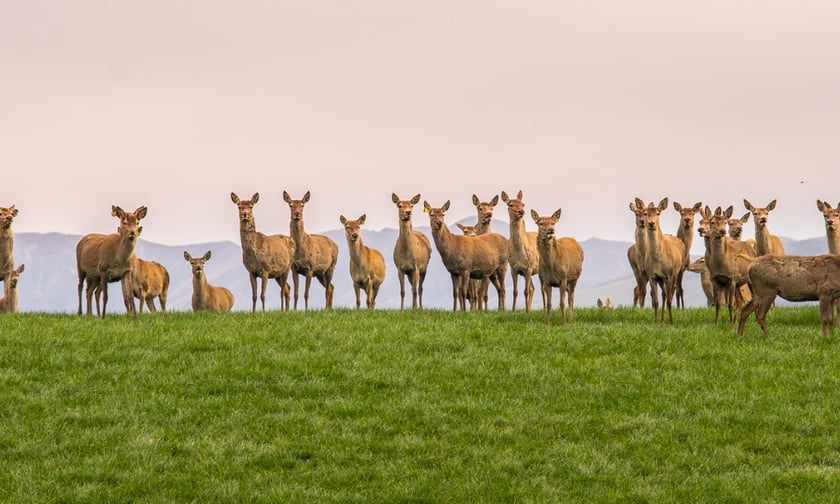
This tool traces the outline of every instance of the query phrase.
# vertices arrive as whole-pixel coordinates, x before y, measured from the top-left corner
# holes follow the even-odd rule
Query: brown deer
[[[515,198],[511,198],[502,190],[501,195],[502,201],[507,204],[510,225],[508,245],[508,250],[513,290],[513,298],[512,311],[516,311],[516,304],[518,293],[518,279],[520,275],[524,277],[525,287],[524,292],[526,312],[530,312],[535,291],[533,276],[538,273],[539,263],[539,255],[537,245],[537,232],[526,232],[524,219],[525,211],[525,206],[522,200],[523,193],[520,189]]]
[[[780,255],[785,254],[783,245],[781,239],[777,236],[770,233],[767,225],[769,212],[775,209],[776,205],[776,199],[772,200],[766,207],[755,207],[745,198],[743,202],[746,209],[752,213],[755,227],[755,247],[758,256],[769,254]]]
[[[751,213],[747,211],[742,217],[738,218],[731,218],[727,220],[728,231],[728,235],[733,239],[738,241],[742,240],[743,232],[743,227],[749,219]]]
[[[766,315],[777,295],[792,302],[807,301],[819,301],[822,332],[824,338],[829,332],[833,337],[834,315],[833,305],[840,296],[840,256],[833,254],[812,256],[785,256],[769,255],[761,256],[753,260],[748,270],[749,282],[753,298],[743,309],[739,318],[738,335],[742,335],[746,320],[753,311],[764,334],[767,335]]]
[[[492,232],[491,227],[493,214],[493,210],[498,203],[499,199],[499,195],[495,195],[489,202],[481,202],[477,196],[473,193],[472,198],[472,202],[476,209],[477,213],[477,221],[475,226],[476,234],[479,235],[487,234]],[[488,301],[489,279],[483,279],[474,282],[478,293],[482,298],[479,302],[480,308],[486,309],[487,299]]]
[[[287,280],[295,253],[295,242],[291,237],[279,234],[269,235],[256,231],[253,207],[259,200],[259,193],[255,193],[250,200],[241,200],[235,193],[231,192],[230,198],[238,208],[243,263],[248,273],[252,294],[252,313],[256,311],[257,293],[257,279],[260,279],[260,299],[262,308],[265,312],[265,302],[267,286],[269,279],[274,279],[280,287],[281,303],[281,310],[288,311],[290,303],[290,294]]]
[[[393,253],[394,262],[397,269],[400,285],[400,310],[404,309],[405,289],[405,281],[408,277],[412,291],[412,305],[413,309],[422,308],[422,300],[423,284],[431,254],[431,243],[428,237],[422,232],[413,230],[412,221],[413,208],[420,200],[420,194],[415,195],[411,200],[401,200],[396,194],[392,192],[392,201],[398,208],[399,232]]]
[[[356,297],[356,308],[360,309],[360,289],[366,293],[366,304],[369,309],[375,309],[375,300],[381,285],[384,280],[386,271],[384,257],[378,250],[364,245],[360,233],[360,227],[366,222],[366,213],[355,220],[348,220],[341,214],[340,221],[344,227],[350,259],[349,269]]]
[[[155,296],[159,298],[162,312],[166,312],[166,304],[170,279],[167,269],[160,263],[153,261],[146,261],[136,257],[136,262],[132,267],[131,278],[132,292],[133,296],[139,299],[139,313],[142,314],[145,303],[151,312],[156,312],[154,301]]]
[[[679,273],[677,277],[675,286],[676,302],[678,308],[685,308],[684,300],[683,279],[684,273],[690,262],[690,250],[693,244],[695,215],[701,211],[702,207],[702,203],[698,202],[692,207],[683,207],[679,202],[673,201],[673,207],[680,215],[680,220],[677,232],[676,237],[682,241],[685,249],[683,269]]]
[[[497,290],[500,310],[504,310],[505,288],[504,283],[508,260],[506,239],[494,233],[485,234],[474,237],[455,235],[446,226],[444,218],[450,206],[448,199],[441,208],[433,208],[424,200],[424,209],[429,215],[433,238],[444,265],[451,275],[453,290],[453,312],[459,308],[466,311],[466,293],[469,287],[469,278],[488,278]]]
[[[18,313],[19,296],[18,293],[18,282],[20,274],[24,271],[25,265],[21,264],[17,269],[10,268],[4,275],[5,280],[4,285],[4,294],[2,298],[0,298],[0,313]]]
[[[644,269],[643,259],[647,248],[646,216],[645,211],[646,206],[640,198],[636,197],[634,202],[629,203],[630,211],[635,215],[635,223],[634,242],[628,249],[627,254],[628,260],[636,282],[636,287],[634,287],[633,306],[644,308],[645,301],[649,279]]]
[[[8,272],[13,271],[14,263],[13,253],[14,245],[14,234],[11,226],[13,222],[14,217],[18,215],[18,210],[12,204],[9,208],[0,207],[0,281],[5,281]]]
[[[730,205],[724,212],[719,206],[713,213],[707,205],[703,213],[704,219],[708,220],[709,237],[704,258],[709,271],[713,286],[715,306],[715,323],[718,324],[721,304],[726,302],[729,312],[730,322],[735,322],[736,312],[735,306],[736,300],[736,295],[740,295],[740,287],[747,283],[747,271],[751,259],[755,257],[756,251],[749,243],[735,240],[727,236],[727,222],[731,217],[734,208]]]
[[[684,267],[685,247],[682,241],[676,237],[662,232],[660,221],[660,214],[668,207],[668,197],[661,200],[658,206],[654,206],[652,203],[645,208],[646,233],[647,245],[643,261],[644,269],[650,280],[651,292],[651,301],[654,311],[654,322],[664,321],[664,313],[667,308],[669,319],[669,323],[673,323],[672,310],[672,304],[675,291],[676,281]],[[662,288],[662,310],[660,315],[659,307],[658,289]]]
[[[552,287],[559,287],[560,307],[563,325],[567,322],[566,303],[568,297],[568,320],[572,322],[574,314],[574,293],[577,281],[581,275],[584,257],[583,249],[575,239],[570,237],[555,238],[555,226],[561,215],[561,209],[556,210],[551,216],[541,216],[532,208],[531,215],[538,227],[538,251],[540,258],[538,275],[540,280],[546,314],[546,323],[551,325],[552,293]]]
[[[298,275],[305,277],[304,306],[308,311],[309,289],[314,275],[325,289],[325,309],[332,309],[334,287],[332,283],[332,279],[338,256],[338,246],[333,240],[323,235],[309,234],[304,230],[303,212],[305,204],[310,200],[310,191],[306,192],[301,200],[293,200],[285,190],[283,196],[285,202],[289,205],[291,217],[290,226],[290,234],[296,245],[294,260],[292,264],[294,291],[294,308],[297,309],[299,286]]]
[[[486,309],[486,300],[481,285],[482,282],[490,282],[486,279],[470,279],[468,289],[466,294],[466,298],[470,305],[470,310],[479,309],[477,310],[482,310]],[[473,237],[478,236],[477,226],[467,226],[460,223],[456,223],[456,226],[461,230],[463,235]]]
[[[93,233],[83,236],[77,244],[76,251],[78,278],[78,314],[82,315],[82,288],[87,283],[86,296],[88,316],[92,314],[91,302],[94,291],[96,291],[97,314],[100,314],[99,305],[99,294],[103,294],[101,317],[105,317],[108,298],[108,282],[121,281],[124,301],[128,313],[137,318],[129,274],[136,258],[135,251],[137,241],[143,229],[138,223],[147,215],[147,207],[141,205],[133,212],[126,212],[118,206],[112,206],[112,215],[121,220],[116,233],[107,235]]]
[[[186,251],[184,251],[184,257],[186,261],[190,263],[193,277],[192,279],[193,293],[191,302],[193,311],[230,312],[234,303],[234,296],[230,290],[221,286],[216,286],[209,284],[206,275],[205,264],[211,257],[211,251],[207,251],[201,258],[194,258]]]
[[[835,209],[829,203],[816,199],[817,206],[824,216],[828,249],[829,254],[840,254],[840,202]],[[835,320],[840,320],[840,300],[836,300],[834,304],[837,317]]]

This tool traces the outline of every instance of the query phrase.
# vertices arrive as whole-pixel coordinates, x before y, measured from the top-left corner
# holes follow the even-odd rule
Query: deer
[[[742,217],[738,218],[731,218],[727,220],[728,231],[728,235],[733,239],[738,241],[742,240],[743,231],[743,227],[749,219],[751,213],[747,211]]]
[[[151,312],[155,312],[156,308],[154,302],[154,298],[158,297],[160,302],[161,310],[166,313],[166,304],[170,279],[167,269],[160,263],[153,261],[146,261],[138,257],[135,263],[132,267],[131,275],[132,295],[139,299],[139,313],[142,314],[145,303]]]
[[[259,200],[259,193],[254,193],[250,200],[242,200],[232,191],[230,197],[238,209],[243,264],[248,273],[252,294],[252,313],[256,312],[257,294],[257,279],[260,280],[260,298],[262,311],[265,311],[265,303],[268,280],[274,279],[280,287],[281,311],[289,311],[290,297],[288,279],[296,249],[295,242],[291,237],[280,234],[266,235],[256,230],[253,207]]]
[[[608,296],[603,301],[599,296],[596,303],[598,308],[600,309],[611,310],[612,308],[611,300]]]
[[[555,286],[559,288],[561,319],[563,324],[567,324],[566,299],[568,297],[568,321],[572,321],[574,314],[574,293],[577,281],[581,275],[584,257],[584,252],[577,240],[571,237],[555,238],[555,226],[561,215],[561,209],[556,210],[551,216],[542,216],[532,208],[531,215],[538,228],[538,236],[537,241],[540,258],[538,274],[541,285],[546,315],[546,324],[551,325],[552,290]]]
[[[284,190],[283,197],[290,209],[290,234],[295,243],[295,253],[292,265],[294,292],[294,309],[297,311],[299,287],[299,274],[305,278],[304,299],[304,309],[308,310],[309,293],[313,275],[325,289],[325,309],[332,309],[334,288],[332,280],[338,257],[338,245],[327,236],[307,233],[304,228],[303,214],[304,206],[310,199],[310,192],[306,191],[302,199],[292,199],[288,193]]]
[[[0,300],[0,313],[18,313],[19,296],[18,293],[18,279],[25,269],[25,265],[21,264],[17,269],[11,268],[3,275],[5,279],[3,296]]]
[[[484,295],[478,292],[483,292],[481,289],[481,282],[487,281],[485,279],[469,279],[469,286],[465,297],[470,304],[470,310],[477,309],[481,310],[486,308],[486,300]],[[461,230],[463,235],[466,236],[473,237],[478,236],[477,226],[467,226],[460,223],[456,223],[456,226]]]
[[[209,284],[206,275],[205,264],[211,257],[211,251],[208,250],[202,257],[194,258],[190,255],[188,251],[184,251],[184,257],[186,261],[190,263],[193,277],[192,278],[193,293],[191,303],[193,311],[230,312],[234,303],[234,296],[230,290],[221,286],[216,286]]]
[[[645,300],[649,279],[644,269],[643,259],[647,248],[646,217],[644,211],[646,207],[644,203],[640,198],[636,197],[634,202],[629,203],[629,208],[635,217],[635,225],[634,242],[628,249],[627,254],[628,260],[636,282],[636,287],[634,287],[633,306],[644,308]]]
[[[777,236],[770,233],[767,225],[769,212],[775,209],[776,205],[776,199],[772,200],[766,207],[755,207],[745,198],[743,202],[746,209],[752,213],[755,229],[755,247],[758,256],[769,254],[780,255],[785,254],[783,245],[781,239]]]
[[[92,314],[91,302],[94,291],[96,291],[97,314],[100,315],[99,304],[99,295],[103,294],[101,317],[105,317],[108,298],[108,283],[120,281],[127,312],[136,320],[137,314],[130,282],[130,273],[136,259],[135,250],[137,242],[143,228],[138,224],[147,214],[147,207],[141,205],[133,212],[126,212],[120,206],[112,205],[112,215],[118,218],[120,222],[116,233],[107,235],[93,233],[83,236],[77,244],[76,251],[78,278],[78,314],[82,315],[82,290],[86,282],[87,316]]]
[[[14,204],[9,207],[0,207],[0,281],[6,281],[7,275],[10,271],[13,271],[14,261],[13,255],[14,243],[14,234],[12,228],[13,219],[18,215],[19,211]]]
[[[518,294],[518,277],[523,276],[525,284],[524,292],[526,313],[530,312],[532,305],[535,289],[532,277],[538,273],[539,263],[539,255],[537,245],[537,232],[526,232],[524,219],[525,213],[525,206],[522,200],[523,193],[520,189],[515,198],[510,197],[502,190],[500,199],[508,206],[509,226],[508,252],[513,291],[512,311],[516,312],[516,306]]]
[[[349,220],[344,215],[340,215],[340,222],[344,226],[350,260],[349,268],[356,298],[356,310],[360,309],[360,289],[366,293],[366,305],[368,309],[374,309],[376,297],[385,277],[385,263],[383,255],[378,250],[364,245],[360,233],[360,227],[366,222],[366,213],[355,220]]]
[[[399,232],[393,252],[393,258],[398,274],[400,285],[400,309],[404,310],[405,292],[405,282],[407,277],[410,283],[412,292],[412,309],[422,308],[422,302],[423,284],[432,250],[431,243],[428,237],[422,232],[413,230],[412,221],[413,207],[419,203],[421,197],[419,193],[409,200],[401,200],[397,194],[392,193],[392,202],[397,206],[398,212]]]
[[[828,251],[831,254],[840,254],[840,202],[835,209],[827,202],[817,199],[816,201],[818,210],[823,214],[825,222]],[[834,304],[837,315],[836,320],[840,319],[840,301],[835,301]]]
[[[819,301],[822,333],[824,338],[828,333],[833,337],[834,323],[834,304],[840,297],[840,254],[825,254],[816,256],[774,255],[766,255],[757,257],[748,268],[748,275],[752,298],[740,313],[737,334],[742,336],[746,320],[753,312],[765,336],[769,335],[766,321],[766,315],[778,295],[791,302],[810,301]]]
[[[646,236],[647,244],[643,261],[644,269],[650,281],[651,291],[651,302],[654,309],[654,322],[664,322],[665,309],[668,311],[669,323],[673,323],[672,304],[675,291],[676,282],[685,266],[685,247],[682,241],[676,237],[662,232],[660,221],[660,214],[668,207],[668,197],[661,199],[660,204],[655,207],[652,203],[645,208]],[[662,312],[659,311],[658,289],[662,288]]]
[[[724,212],[719,206],[713,213],[707,205],[703,212],[704,219],[708,222],[708,230],[709,239],[707,243],[704,259],[709,271],[713,287],[715,306],[715,325],[719,322],[720,306],[725,301],[729,311],[730,322],[735,323],[736,311],[734,307],[736,300],[736,294],[740,297],[740,287],[747,283],[747,270],[751,261],[756,255],[756,250],[747,242],[735,240],[727,236],[727,220],[731,218],[733,207],[729,206]]]
[[[698,202],[692,207],[684,207],[679,203],[674,200],[673,205],[674,210],[680,214],[680,220],[677,232],[676,237],[682,241],[685,249],[683,269],[679,272],[675,286],[676,302],[678,308],[685,308],[684,301],[683,279],[684,273],[690,262],[690,250],[693,243],[695,215],[701,211],[702,207],[702,203]]]
[[[453,311],[459,309],[466,311],[466,296],[470,278],[488,278],[497,290],[500,311],[504,309],[505,291],[504,283],[508,260],[506,239],[498,234],[492,233],[471,237],[452,234],[445,223],[445,214],[449,209],[451,201],[447,200],[441,207],[434,208],[424,200],[424,211],[429,214],[432,236],[443,263],[451,276],[453,288]]]
[[[477,213],[477,221],[475,227],[476,234],[481,235],[491,233],[493,210],[498,203],[499,199],[499,195],[495,195],[489,202],[482,202],[474,193],[472,196],[472,202],[476,209]],[[486,308],[488,298],[489,282],[486,278],[472,282],[476,285],[477,294],[483,298],[479,300],[479,308]]]

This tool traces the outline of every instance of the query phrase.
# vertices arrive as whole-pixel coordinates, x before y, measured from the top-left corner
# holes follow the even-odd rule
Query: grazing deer
[[[22,264],[16,269],[10,268],[4,275],[5,280],[4,285],[4,291],[3,296],[0,300],[0,313],[18,313],[19,296],[18,293],[18,280],[23,271],[25,266]]]
[[[807,301],[819,301],[822,332],[824,338],[829,332],[833,337],[834,315],[833,305],[840,297],[840,256],[833,254],[813,256],[787,256],[767,255],[756,258],[749,267],[748,274],[752,297],[740,314],[737,334],[742,335],[746,320],[753,311],[764,334],[767,335],[766,315],[777,295],[792,302]]]
[[[522,198],[524,193],[520,190],[515,198],[511,198],[502,190],[501,195],[502,202],[507,203],[510,227],[508,245],[508,250],[513,288],[513,298],[512,311],[515,311],[518,292],[518,279],[520,275],[524,277],[525,285],[524,293],[526,314],[531,310],[535,289],[532,276],[538,273],[539,263],[539,255],[537,245],[537,232],[526,232],[524,220],[525,208]]]
[[[207,251],[201,258],[194,258],[186,251],[184,251],[184,257],[186,261],[190,263],[193,277],[192,282],[193,287],[192,304],[193,311],[202,311],[227,312],[231,310],[234,303],[234,296],[230,290],[221,286],[215,286],[208,283],[205,268],[205,263],[211,258],[211,251]]]
[[[231,192],[231,200],[238,207],[243,264],[248,272],[252,295],[252,313],[256,311],[257,291],[257,278],[261,279],[260,298],[262,308],[265,312],[265,302],[268,279],[274,279],[280,287],[281,301],[281,310],[288,311],[290,303],[290,294],[287,280],[295,253],[295,241],[290,237],[279,234],[269,235],[256,231],[253,207],[259,200],[259,193],[255,193],[250,200],[241,200],[235,193]]]
[[[154,301],[155,296],[159,298],[162,312],[166,312],[166,304],[170,279],[167,269],[160,263],[153,261],[146,261],[136,257],[136,263],[132,266],[131,277],[132,292],[133,296],[139,299],[139,313],[142,314],[145,303],[151,312],[156,312]]]
[[[727,220],[731,217],[733,210],[732,205],[724,211],[719,207],[713,213],[707,205],[703,212],[703,217],[708,223],[708,233],[709,237],[704,258],[709,271],[713,287],[715,306],[715,324],[719,322],[720,305],[725,301],[729,311],[730,322],[735,322],[736,313],[734,307],[736,300],[736,294],[740,296],[740,287],[747,283],[747,270],[752,259],[756,254],[755,249],[747,242],[735,240],[727,236]]]
[[[776,203],[775,199],[770,202],[766,207],[755,207],[745,198],[743,202],[746,209],[752,213],[755,227],[755,247],[758,256],[769,254],[780,255],[785,254],[783,245],[781,239],[777,236],[770,233],[767,225],[769,212],[775,209]]]
[[[423,284],[431,254],[431,243],[428,237],[422,232],[413,230],[412,221],[413,208],[420,200],[420,194],[415,195],[411,200],[402,200],[393,192],[392,199],[398,210],[399,232],[393,253],[394,262],[397,269],[400,285],[400,310],[404,309],[405,289],[405,280],[408,276],[412,291],[412,305],[413,309],[422,308],[422,300]]]
[[[135,250],[137,241],[143,229],[138,223],[147,215],[147,207],[141,205],[133,212],[126,212],[118,206],[112,206],[112,215],[121,220],[116,233],[107,235],[93,233],[83,236],[77,244],[76,251],[78,278],[78,314],[82,315],[82,288],[87,283],[86,296],[88,316],[92,314],[91,302],[94,291],[96,291],[97,314],[99,315],[99,294],[103,294],[101,317],[105,317],[108,298],[108,283],[121,280],[123,296],[127,311],[135,320],[137,316],[129,273],[136,259]]]
[[[356,220],[348,220],[341,214],[340,221],[344,227],[350,259],[349,269],[356,297],[356,308],[360,309],[360,289],[366,293],[366,304],[368,309],[374,309],[376,296],[385,277],[385,263],[383,255],[377,250],[364,245],[360,233],[360,226],[364,225],[366,218],[365,213]]]
[[[555,226],[561,215],[561,209],[556,210],[551,216],[541,216],[532,208],[531,215],[538,227],[538,251],[540,258],[538,275],[540,280],[546,314],[546,323],[551,325],[552,293],[552,287],[559,287],[560,307],[563,325],[567,320],[565,299],[568,298],[568,320],[572,322],[574,311],[574,291],[582,270],[584,255],[583,249],[575,239],[570,237],[555,238]]]
[[[673,201],[673,207],[680,215],[680,220],[677,232],[676,237],[682,241],[685,250],[683,267],[678,274],[675,286],[676,302],[678,308],[684,308],[684,300],[683,279],[684,273],[690,262],[690,250],[693,243],[695,215],[701,211],[702,207],[702,203],[698,202],[692,207],[683,207],[679,202]]]
[[[0,207],[0,281],[6,281],[6,276],[8,272],[13,271],[14,261],[13,255],[14,243],[14,234],[11,226],[14,218],[19,213],[14,204],[7,208]]]
[[[751,213],[747,212],[740,218],[731,218],[727,220],[728,232],[729,237],[735,240],[740,241],[742,240],[743,231],[743,227],[749,219]]]
[[[644,258],[644,269],[650,279],[651,293],[651,302],[654,309],[654,322],[664,321],[664,313],[667,308],[670,323],[673,323],[672,310],[672,303],[677,279],[684,268],[685,247],[682,241],[672,235],[663,233],[661,228],[660,219],[661,212],[667,208],[668,197],[662,199],[658,206],[651,204],[645,208],[645,214],[647,246]],[[658,288],[662,288],[662,300],[663,308],[660,316],[658,293]]]
[[[459,308],[466,311],[466,293],[469,287],[469,278],[488,278],[497,290],[499,301],[499,310],[504,310],[505,287],[504,282],[508,260],[506,239],[495,233],[491,233],[474,237],[456,235],[450,232],[443,219],[451,203],[447,200],[442,207],[433,208],[424,200],[424,211],[429,214],[433,238],[444,265],[451,275],[453,290],[453,312]]]
[[[636,197],[634,202],[629,203],[629,208],[635,217],[635,223],[634,242],[628,249],[627,254],[628,260],[636,282],[636,287],[634,288],[633,305],[644,309],[645,301],[649,279],[647,274],[644,270],[644,263],[643,259],[647,249],[647,241],[645,205],[641,198]]]
[[[307,234],[304,228],[303,215],[304,206],[310,200],[310,191],[306,192],[301,200],[293,200],[285,190],[283,196],[285,202],[289,205],[291,217],[290,226],[290,234],[296,245],[294,259],[292,264],[294,291],[294,308],[297,309],[299,286],[298,274],[305,277],[304,306],[308,311],[309,289],[314,275],[325,289],[325,309],[332,309],[334,287],[332,283],[332,279],[338,256],[338,246],[332,239],[323,235]]]

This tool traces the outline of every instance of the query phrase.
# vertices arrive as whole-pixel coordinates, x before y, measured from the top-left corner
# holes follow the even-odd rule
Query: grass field
[[[742,338],[729,324],[714,325],[711,309],[677,310],[674,325],[654,325],[650,309],[578,310],[573,324],[545,326],[542,314],[367,311],[208,314],[178,313],[146,315],[136,324],[120,313],[104,319],[55,314],[0,316],[0,501],[7,502],[658,502],[839,502],[840,481],[840,343],[821,338],[817,307],[771,309],[767,339],[751,319]]]

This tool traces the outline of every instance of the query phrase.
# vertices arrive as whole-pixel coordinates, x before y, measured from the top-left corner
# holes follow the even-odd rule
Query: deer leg
[[[353,284],[356,300],[356,309],[359,310],[360,308],[360,289],[361,291],[360,285],[356,282],[354,280]]]
[[[78,289],[78,315],[82,315],[82,293],[84,281],[84,275],[80,274],[79,278]]]
[[[834,322],[833,317],[834,304],[832,298],[828,296],[820,296],[819,303],[821,318],[821,323],[822,335],[825,339],[829,331],[833,337],[833,326]]]
[[[136,307],[134,301],[133,289],[131,283],[130,273],[124,276],[121,280],[122,293],[127,312],[131,315],[135,321],[138,317]]]
[[[658,286],[655,280],[650,281],[651,295],[651,302],[654,312],[654,321],[659,323],[659,297]]]
[[[263,272],[261,276],[260,296],[262,311],[265,311],[265,304],[267,288],[269,278],[268,276],[268,272]],[[252,312],[256,311],[255,310],[255,302],[253,302],[252,307]]]
[[[304,296],[304,304],[305,310],[308,310],[308,302],[310,289],[312,278],[312,272],[307,272],[305,277]]]
[[[516,312],[516,304],[518,293],[518,275],[515,271],[511,270],[512,284],[513,293],[512,291],[513,298],[512,301],[512,312]]]
[[[757,305],[755,296],[742,309],[739,316],[739,320],[737,332],[737,335],[743,335],[745,323],[750,314],[752,314],[756,309]]]
[[[419,279],[417,287],[418,298],[419,308],[423,309],[423,284],[425,280],[426,273],[425,271],[419,274]]]
[[[569,283],[568,290],[569,317],[569,321],[573,321],[574,317],[574,303],[575,295],[576,281]]]
[[[294,290],[294,310],[298,310],[298,304],[299,282],[299,275],[297,272],[293,272],[292,274]]]
[[[107,271],[102,278],[105,279],[100,281],[100,290],[102,293],[102,304],[101,317],[105,318],[107,302],[108,300],[107,275]]]
[[[404,310],[405,288],[405,277],[406,275],[402,272],[398,272],[399,281],[400,285],[400,310]],[[414,282],[415,276],[413,271],[412,273],[412,290],[413,296],[414,308],[416,308],[416,301],[417,303],[416,294],[416,288]]]
[[[551,323],[551,314],[552,294],[550,285],[542,284],[542,289],[544,301],[544,307],[546,314],[546,322],[549,326]]]

